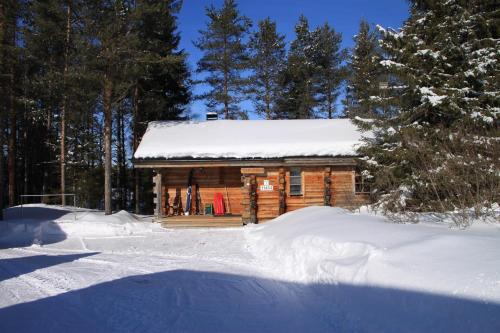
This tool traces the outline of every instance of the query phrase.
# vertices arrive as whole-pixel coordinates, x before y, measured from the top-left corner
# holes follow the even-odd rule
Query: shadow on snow
[[[394,289],[340,284],[299,284],[247,276],[187,270],[175,270],[127,277],[50,297],[7,307],[0,310],[0,332],[230,332],[402,332],[443,332],[500,331],[500,304],[482,302],[446,296]]]
[[[99,252],[94,252],[92,253],[86,253],[62,255],[40,255],[25,257],[20,257],[4,259],[0,259],[0,282],[5,280],[23,275],[32,272],[36,270],[58,265],[76,260],[97,254]]]
[[[19,247],[28,247],[34,244],[50,244],[59,242],[66,239],[66,235],[61,229],[58,224],[52,221],[70,213],[66,210],[43,207],[33,207],[27,206],[22,209],[22,219],[20,206],[11,208],[5,210],[5,220],[0,222],[0,249]]]

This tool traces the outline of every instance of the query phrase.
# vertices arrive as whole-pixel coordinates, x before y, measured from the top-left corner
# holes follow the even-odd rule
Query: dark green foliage
[[[279,118],[300,119],[315,118],[315,108],[317,104],[315,96],[315,81],[316,66],[314,62],[315,51],[313,47],[313,38],[307,18],[302,15],[295,27],[296,38],[291,44],[287,60],[286,67],[282,73],[280,81],[281,95],[277,101],[277,113]]]
[[[186,62],[187,54],[182,50],[178,50],[180,39],[176,24],[176,15],[180,10],[182,1],[176,0],[169,1],[138,1],[134,15],[134,26],[133,30],[138,40],[136,48],[133,78],[139,87],[140,101],[141,105],[140,112],[141,122],[149,120],[172,120],[179,119],[186,110],[186,106],[190,99],[189,82],[189,73]]]
[[[379,62],[382,60],[381,51],[378,45],[378,34],[370,29],[369,24],[363,20],[360,23],[359,32],[354,38],[355,46],[349,60],[349,74],[346,92],[345,105],[345,114],[351,118],[358,116],[361,117],[372,118],[383,113],[380,106],[385,102],[383,85],[380,90],[380,84],[387,81],[387,77],[382,77],[382,68]]]
[[[316,77],[316,81],[318,109],[319,114],[332,119],[336,110],[335,105],[341,85],[346,76],[346,70],[343,63],[347,58],[347,50],[341,49],[342,36],[326,23],[323,26],[319,27],[313,32],[314,60],[317,72]]]
[[[208,108],[221,114],[227,119],[246,118],[246,113],[240,108],[239,103],[243,98],[247,82],[242,73],[249,68],[249,55],[244,40],[248,33],[252,22],[246,17],[241,15],[234,0],[225,0],[221,10],[211,6],[206,8],[206,14],[209,20],[205,30],[200,31],[201,37],[194,44],[204,53],[198,64],[197,73],[206,73],[206,77],[201,82],[210,85],[210,91],[199,97],[205,99]]]
[[[280,88],[282,92],[277,101],[277,116],[281,118],[302,119],[322,117],[333,117],[335,110],[335,105],[341,84],[345,77],[345,70],[342,64],[348,53],[340,48],[341,40],[341,35],[337,33],[327,24],[319,27],[313,31],[310,31],[308,20],[302,14],[295,28],[296,38],[291,44],[285,68],[282,72],[280,82]]]
[[[0,20],[7,16],[10,30],[0,32],[0,99],[8,102],[13,95],[17,117],[16,168],[15,177],[17,194],[60,193],[60,148],[62,99],[66,96],[66,193],[76,193],[80,206],[103,208],[102,190],[104,166],[103,153],[103,83],[105,77],[113,81],[110,108],[114,120],[112,148],[113,157],[112,182],[115,209],[131,208],[127,193],[131,192],[131,136],[138,142],[148,121],[160,119],[179,119],[187,115],[186,107],[190,98],[186,54],[178,49],[179,39],[175,20],[182,2],[178,0],[160,1],[85,1],[77,0],[17,1],[1,2]],[[0,135],[3,140],[10,124],[10,107],[8,103],[0,103]],[[67,12],[69,2],[71,6],[68,70],[64,76]],[[10,73],[13,64],[15,69],[14,94],[11,94]],[[17,44],[12,44],[10,24],[17,28]],[[139,178],[146,186],[151,175],[143,173]],[[0,167],[0,179],[9,179]],[[150,199],[145,192],[144,202]],[[5,17],[3,9],[9,9]],[[147,204],[141,208],[148,210]]]
[[[280,93],[279,84],[279,76],[284,66],[286,58],[285,37],[276,31],[276,23],[267,18],[258,23],[258,29],[252,36],[250,40],[249,45],[252,57],[251,62],[251,66],[253,73],[249,80],[250,86],[250,91],[256,112],[267,119],[275,118],[276,105],[276,101]]]
[[[498,51],[500,47],[498,32],[498,17],[493,7],[475,5],[465,1],[452,0],[445,2],[428,2],[429,7],[413,6],[411,17],[400,32],[382,30],[384,35],[383,48],[390,57],[381,62],[391,74],[398,77],[402,85],[390,89],[396,98],[391,105],[397,112],[390,118],[369,123],[376,136],[362,152],[370,157],[367,162],[371,167],[376,180],[377,196],[389,211],[442,211],[458,209],[462,211],[473,207],[478,215],[494,203],[498,203],[500,190],[499,161],[500,145],[499,114],[500,100],[498,95],[499,77]]]

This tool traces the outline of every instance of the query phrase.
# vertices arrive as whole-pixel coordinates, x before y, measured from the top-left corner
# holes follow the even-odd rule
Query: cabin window
[[[358,194],[369,194],[371,190],[372,179],[373,177],[369,175],[369,172],[365,170],[366,171],[360,171],[362,172],[357,171],[355,177],[355,193]]]
[[[290,195],[302,195],[302,176],[301,169],[299,168],[291,168],[290,171]]]

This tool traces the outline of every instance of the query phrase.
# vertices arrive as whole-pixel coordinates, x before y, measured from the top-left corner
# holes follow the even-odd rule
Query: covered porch
[[[239,167],[202,165],[197,165],[157,168],[154,179],[155,187],[155,220],[166,227],[173,228],[210,227],[234,227],[243,225],[242,212],[242,190],[243,184]],[[217,211],[217,196],[221,197],[218,203],[222,210]],[[188,200],[188,188],[190,188],[191,196]]]

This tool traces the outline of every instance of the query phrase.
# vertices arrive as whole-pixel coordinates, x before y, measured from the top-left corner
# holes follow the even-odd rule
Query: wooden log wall
[[[332,181],[331,176],[331,168],[329,167],[325,167],[324,172],[323,178],[324,180],[324,187],[323,185],[324,193],[324,202],[324,206],[331,206],[332,204],[332,190],[331,185]]]
[[[262,222],[276,217],[286,212],[309,206],[337,206],[350,208],[369,202],[369,196],[365,194],[358,195],[354,193],[354,187],[355,171],[354,166],[323,166],[311,167],[301,167],[302,183],[302,195],[290,195],[290,169],[286,167],[247,168],[233,167],[217,167],[195,168],[193,175],[193,199],[196,195],[195,185],[199,186],[200,198],[200,212],[204,214],[204,204],[213,202],[214,194],[218,192],[222,193],[225,201],[226,212],[236,215],[242,215],[243,220],[247,223]],[[173,204],[177,189],[180,190],[182,208],[186,206],[186,198],[187,186],[190,168],[168,168],[161,171],[161,199],[163,215],[167,213],[167,206]]]
[[[257,185],[257,220],[260,222],[267,220],[272,219],[280,215],[280,208],[279,185],[279,168],[266,168],[266,173],[256,177]],[[265,184],[264,185],[265,181],[268,181],[268,186],[272,186],[272,190],[266,190],[262,188]]]
[[[301,168],[302,178],[302,195],[290,195],[290,170],[287,168],[266,168],[260,174],[256,175],[257,185],[257,219],[259,223],[276,217],[284,213],[309,206],[337,206],[349,208],[369,202],[367,195],[355,195],[354,190],[354,183],[355,171],[354,166],[335,166],[329,167],[305,167]],[[261,186],[264,185],[264,181],[268,181],[270,185],[274,187],[272,191],[261,190]]]
[[[194,168],[192,184],[193,188],[192,197],[195,198],[195,185],[199,187],[200,201],[200,213],[203,214],[205,204],[213,204],[214,194],[218,192],[223,194],[226,213],[230,213],[236,215],[242,215],[242,202],[243,198],[241,189],[242,185],[241,175],[239,167],[223,167],[219,168]],[[173,204],[176,194],[176,190],[180,188],[182,208],[185,209],[187,193],[187,188],[190,168],[171,168],[162,170],[163,202],[164,215],[166,212],[166,207]]]
[[[278,175],[279,191],[279,215],[284,214],[286,211],[286,172],[284,168],[280,168],[279,171]]]
[[[354,167],[350,168],[342,167],[332,167],[331,185],[332,199],[332,206],[346,207],[349,208],[354,205],[355,195],[354,183],[355,179],[355,171]]]
[[[252,223],[257,223],[257,178],[256,174],[265,174],[264,168],[242,168],[241,171],[243,184],[242,191],[242,219],[245,224]]]

